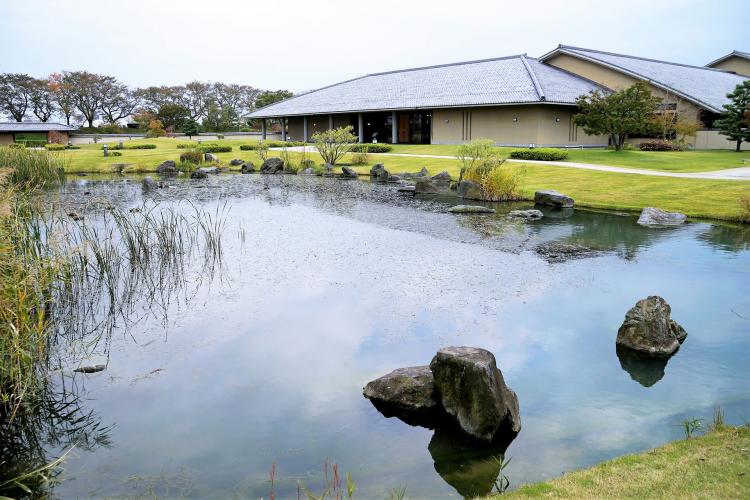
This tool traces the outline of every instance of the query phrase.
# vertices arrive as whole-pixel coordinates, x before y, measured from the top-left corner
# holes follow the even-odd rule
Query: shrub
[[[202,151],[195,149],[187,151],[180,154],[180,162],[190,162],[198,164],[203,160],[204,153]]]
[[[220,140],[222,140],[226,137],[222,134],[218,134],[217,137]]]
[[[257,144],[242,144],[244,145],[240,145],[239,149],[242,151],[252,151],[256,149],[257,148]]]
[[[750,223],[750,196],[746,195],[742,195],[739,200],[741,211],[740,220],[747,223]]]
[[[313,134],[312,139],[318,151],[325,163],[333,166],[344,155],[349,152],[357,139],[353,134],[353,126],[346,126]]]
[[[80,146],[72,145],[68,145],[70,146],[66,146],[66,149],[72,150],[76,150],[81,149]]]
[[[227,146],[215,144],[201,144],[196,148],[205,153],[217,153],[232,152],[232,146]]]
[[[291,141],[264,141],[268,146],[272,148],[287,147],[296,147],[305,145],[305,142]]]
[[[508,201],[521,199],[519,189],[521,181],[521,171],[504,165],[505,160],[493,155],[476,163],[472,166],[466,169],[463,176],[465,180],[473,181],[481,185],[485,201]]]
[[[22,143],[12,143],[7,146],[8,148],[17,149],[25,149],[26,147],[26,145]]]
[[[684,146],[678,143],[659,139],[655,140],[645,141],[639,144],[639,149],[642,151],[680,151],[684,149]]]
[[[568,156],[568,152],[558,149],[543,149],[535,149],[515,150],[510,153],[510,157],[514,159],[545,161],[554,161],[565,160]]]
[[[351,165],[365,165],[369,162],[371,158],[367,152],[356,152],[352,154]]]
[[[492,139],[480,138],[467,143],[463,144],[458,148],[457,155],[461,163],[461,168],[459,178],[459,183],[463,178],[465,173],[476,166],[490,161],[495,162],[498,160],[496,152],[493,148],[494,142]]]
[[[124,146],[124,149],[138,150],[139,149],[156,149],[158,145],[152,144],[129,144]]]
[[[61,151],[66,149],[66,145],[62,144],[45,144],[45,149],[49,151]]]
[[[351,146],[351,152],[381,153],[386,153],[392,151],[392,146],[387,144],[375,143],[358,143]]]
[[[268,151],[269,147],[267,142],[261,142],[256,146],[255,150],[258,157],[264,163],[268,156]]]
[[[181,160],[176,166],[177,170],[184,173],[191,173],[197,169],[200,163],[187,160],[182,160],[182,154],[181,156]]]
[[[181,143],[177,144],[176,148],[179,149],[191,149],[197,147],[199,144],[192,142],[190,143]]]
[[[118,151],[110,151],[109,154],[109,156],[115,157],[119,157],[122,156],[122,152]]]

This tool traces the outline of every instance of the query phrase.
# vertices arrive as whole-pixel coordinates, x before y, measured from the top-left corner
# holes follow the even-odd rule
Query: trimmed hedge
[[[232,146],[226,146],[214,144],[200,144],[196,149],[205,153],[223,153],[232,151]]]
[[[256,149],[257,149],[257,144],[242,144],[244,145],[240,145],[239,149],[242,151],[252,151]]]
[[[109,154],[109,156],[116,157],[122,156],[122,152],[118,151],[110,151]]]
[[[642,151],[680,151],[684,149],[683,145],[669,141],[661,140],[657,139],[657,140],[646,141],[639,144],[639,149]]]
[[[565,160],[568,156],[568,152],[558,149],[546,148],[548,149],[541,148],[543,149],[537,149],[515,150],[510,153],[510,158],[524,160],[547,161],[554,161]]]
[[[68,147],[67,146],[63,144],[47,144],[44,146],[46,150],[51,151],[60,151],[64,150]]]
[[[136,144],[134,145],[124,145],[124,149],[131,149],[135,150],[140,149],[156,149],[158,145],[154,144]]]
[[[302,146],[306,144],[303,142],[293,141],[265,141],[269,148],[295,147]]]
[[[392,146],[387,144],[375,143],[359,143],[352,146],[351,152],[357,152],[380,153],[386,153],[392,151]]]
[[[198,164],[202,162],[204,153],[196,149],[182,152],[179,157],[181,162],[189,162]]]

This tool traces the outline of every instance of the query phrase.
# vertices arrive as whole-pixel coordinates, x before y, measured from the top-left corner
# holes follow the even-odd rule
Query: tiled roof
[[[78,130],[77,128],[58,123],[44,122],[0,122],[0,132],[36,132],[59,131],[74,131]]]
[[[750,61],[750,53],[735,50],[730,53],[715,60],[707,64],[706,63],[706,67],[711,67],[723,61],[732,57],[737,57],[746,59]]]
[[[710,111],[723,112],[722,106],[728,102],[726,95],[747,78],[717,69],[682,64],[575,47],[560,45],[558,48],[541,57],[540,61],[545,61],[557,54],[563,53],[594,62],[640,79],[648,80],[654,85],[668,90]]]
[[[443,108],[447,107],[542,103],[574,104],[576,97],[601,87],[594,83],[554,67],[545,65],[533,58],[518,55],[507,57],[457,63],[372,74],[346,81],[299,95],[257,110],[248,116],[253,118],[274,117],[311,114],[339,113],[364,111]]]

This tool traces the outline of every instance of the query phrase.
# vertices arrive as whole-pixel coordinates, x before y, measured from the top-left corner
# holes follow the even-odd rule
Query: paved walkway
[[[661,171],[634,168],[561,161],[540,161],[507,159],[511,162],[533,164],[600,171],[628,174],[644,175],[662,177],[726,180],[743,180],[750,181],[750,167],[741,167],[705,172],[694,172],[690,173]],[[458,159],[454,156],[399,153],[370,153],[374,156],[390,156],[439,159]],[[303,151],[304,146],[289,148],[290,151]],[[306,146],[308,152],[317,152],[313,146]]]

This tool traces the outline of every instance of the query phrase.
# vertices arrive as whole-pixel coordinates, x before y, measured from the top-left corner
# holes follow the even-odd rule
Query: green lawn
[[[702,172],[746,166],[750,166],[750,152],[737,152],[726,150],[711,150],[672,152],[617,151],[602,149],[569,149],[567,161],[603,165],[675,172]],[[423,154],[446,156],[456,156],[459,145],[394,145],[392,153]],[[508,155],[513,148],[497,148],[504,155]],[[743,166],[743,160],[748,161]]]
[[[656,206],[668,210],[677,210],[696,217],[736,220],[741,216],[740,197],[744,195],[750,196],[750,181],[737,181],[671,178],[582,170],[535,164],[523,165],[514,163],[511,168],[524,170],[522,190],[525,197],[532,198],[536,189],[556,189],[575,198],[578,206],[622,210],[639,210],[646,206]],[[125,143],[132,144],[143,142],[158,144],[156,150],[124,150],[121,157],[104,158],[99,145],[87,145],[78,150],[69,150],[63,153],[67,172],[111,172],[112,164],[123,163],[132,164],[125,172],[153,172],[161,162],[168,159],[177,160],[182,150],[176,147],[183,140],[167,139],[152,139]],[[433,174],[445,170],[457,178],[459,171],[459,161],[452,159],[440,159],[373,155],[369,164],[357,169],[362,173],[368,172],[371,164],[381,161],[391,173],[419,171],[424,165]],[[243,142],[226,140],[219,142],[233,146],[233,152],[216,154],[226,165],[233,157],[260,163],[255,152],[238,150]],[[733,152],[676,152],[680,155],[713,155],[717,158],[736,158]],[[612,154],[661,155],[670,153],[613,152],[601,151],[576,151],[607,156]],[[435,148],[442,152],[455,146],[399,146],[394,151],[402,151],[408,148]],[[310,153],[308,157],[320,162],[319,155]],[[280,152],[272,151],[271,156],[278,156]]]
[[[592,498],[750,498],[750,427],[743,426],[738,428],[729,427],[708,433],[704,436],[678,441],[642,454],[629,455],[583,470],[570,473],[551,481],[524,486],[514,492],[495,496],[494,500],[523,497]]]

